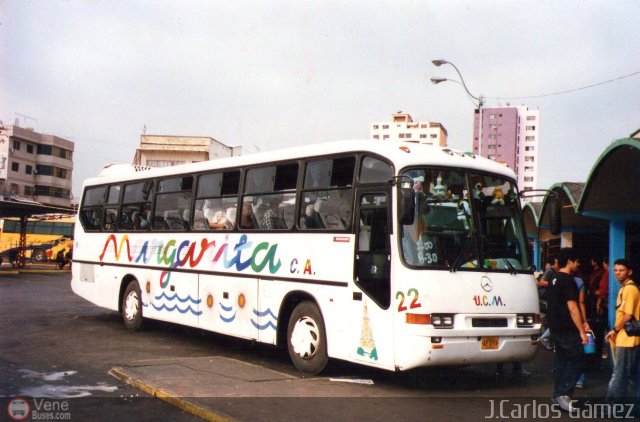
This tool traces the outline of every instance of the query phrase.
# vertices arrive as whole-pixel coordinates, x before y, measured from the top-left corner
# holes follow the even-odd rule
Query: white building
[[[371,125],[371,140],[378,140],[405,141],[438,146],[446,147],[447,143],[447,131],[441,123],[424,121],[420,122],[414,122],[411,116],[406,113],[399,112],[392,114],[391,122],[373,122]]]
[[[0,190],[4,196],[17,196],[34,200],[46,205],[65,207],[71,207],[71,196],[74,142],[53,135],[37,133],[33,128],[25,128],[10,125],[0,129]]]
[[[221,158],[241,155],[242,147],[230,147],[210,137],[180,136],[150,135],[141,135],[140,142],[140,148],[137,149],[133,164],[138,165],[152,167],[163,167],[210,160]]]

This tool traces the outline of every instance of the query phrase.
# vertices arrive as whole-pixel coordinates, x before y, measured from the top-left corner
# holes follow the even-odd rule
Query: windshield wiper
[[[510,274],[517,275],[517,272],[515,268],[506,257],[504,258],[502,258],[509,268],[510,272]]]
[[[464,262],[464,258],[469,247],[469,243],[474,244],[475,233],[475,229],[472,229],[468,234],[466,238],[463,246],[460,252],[450,267],[450,272],[455,272],[461,267]]]

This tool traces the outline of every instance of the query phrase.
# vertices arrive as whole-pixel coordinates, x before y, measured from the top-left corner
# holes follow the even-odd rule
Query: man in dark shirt
[[[579,270],[580,263],[576,253],[572,248],[562,248],[558,256],[559,270],[551,281],[547,292],[548,310],[547,316],[552,339],[555,345],[556,355],[554,365],[555,384],[554,388],[553,399],[563,410],[571,412],[575,410],[571,398],[577,380],[583,368],[584,353],[583,346],[587,341],[584,323],[578,304],[579,300],[579,292],[573,275]]]

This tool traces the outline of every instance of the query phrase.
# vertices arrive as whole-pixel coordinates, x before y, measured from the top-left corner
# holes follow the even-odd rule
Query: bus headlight
[[[540,320],[539,315],[535,314],[517,314],[516,323],[517,321],[517,327],[533,327]]]
[[[454,314],[431,314],[431,322],[434,328],[453,328],[454,320]]]

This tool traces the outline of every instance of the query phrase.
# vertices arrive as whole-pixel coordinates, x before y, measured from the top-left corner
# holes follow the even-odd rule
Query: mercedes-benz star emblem
[[[491,279],[485,276],[483,276],[481,280],[481,287],[485,292],[489,292],[492,290],[493,286]]]

